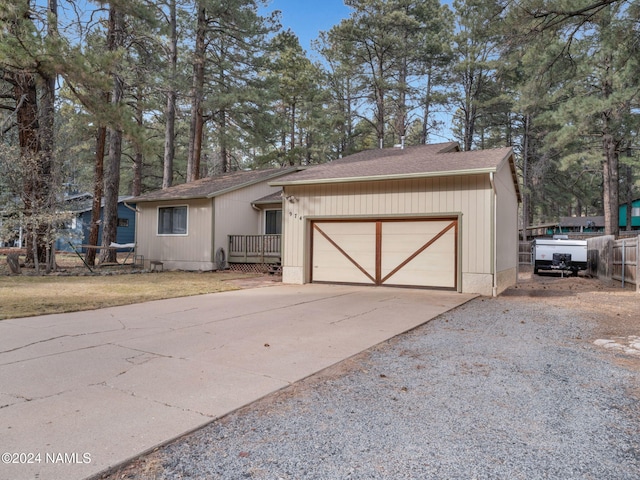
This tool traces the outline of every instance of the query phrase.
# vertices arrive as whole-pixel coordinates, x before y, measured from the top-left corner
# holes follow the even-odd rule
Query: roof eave
[[[256,206],[269,205],[278,204],[282,203],[282,200],[265,200],[263,201],[256,201],[251,203],[251,204]]]
[[[349,177],[335,178],[315,179],[292,181],[270,182],[269,186],[286,186],[309,185],[330,184],[374,181],[401,180],[421,178],[430,178],[450,176],[456,176],[473,175],[494,173],[498,170],[494,167],[489,168],[471,169],[431,172],[423,172],[407,174]]]
[[[253,185],[273,179],[278,177],[296,172],[304,169],[304,167],[294,167],[275,172],[273,174],[250,181],[208,194],[184,195],[165,197],[152,197],[148,198],[138,197],[131,197],[137,203],[148,202],[185,201],[199,199],[209,199],[228,193]]]
[[[136,199],[135,203],[165,202],[167,201],[171,202],[180,201],[185,201],[204,198],[208,198],[199,194],[195,196],[174,196],[167,198],[162,198],[160,197],[145,199],[144,198]]]
[[[284,170],[281,172],[274,172],[274,174],[257,179],[235,186],[215,192],[207,195],[203,198],[213,198],[253,185],[286,175],[302,170],[302,168],[297,167],[293,167]],[[271,183],[268,184],[271,186]]]

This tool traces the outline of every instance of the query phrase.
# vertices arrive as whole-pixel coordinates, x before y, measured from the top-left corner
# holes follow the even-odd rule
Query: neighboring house
[[[560,217],[560,220],[558,224],[559,231],[553,231],[553,233],[599,233],[604,231],[605,225],[604,216],[584,217],[581,216],[577,217]]]
[[[273,187],[283,187],[283,282],[297,284],[320,282],[443,288],[468,293],[496,295],[516,283],[518,258],[518,206],[520,198],[512,148],[465,152],[460,152],[456,142],[433,145],[365,151],[327,164],[316,166],[271,182]]]
[[[631,224],[632,230],[640,230],[640,198],[632,201],[631,215],[632,213]],[[627,205],[626,203],[619,206],[619,225],[621,230],[626,230],[627,224]]]
[[[280,189],[269,185],[269,181],[296,172],[299,168],[262,170],[234,172],[207,178],[148,193],[133,199],[137,207],[137,254],[143,256],[147,266],[150,261],[162,262],[165,269],[197,270],[214,270],[224,268],[227,263],[267,264],[280,262],[280,242],[282,207]]]
[[[81,194],[69,198],[70,206],[69,210],[74,213],[73,218],[69,220],[64,229],[62,229],[56,242],[56,249],[62,251],[73,251],[70,242],[80,252],[84,253],[86,249],[80,245],[89,245],[89,237],[92,213],[92,194]],[[121,244],[128,244],[135,243],[135,204],[129,201],[134,197],[128,196],[122,196],[118,198],[118,219],[116,243]],[[103,199],[100,214],[100,218],[98,242],[100,245],[102,237],[102,222],[104,207],[104,201]]]

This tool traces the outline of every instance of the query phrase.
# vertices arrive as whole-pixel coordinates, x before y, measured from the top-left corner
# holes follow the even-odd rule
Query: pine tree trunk
[[[353,122],[352,101],[351,82],[350,78],[346,78],[346,116],[347,120],[346,131],[346,136],[345,147],[341,153],[345,153],[350,154],[353,150],[354,145],[353,134]]]
[[[227,144],[227,113],[225,109],[222,109],[219,114],[220,121],[219,122],[219,129],[218,142],[220,146],[220,152],[222,167],[222,172],[225,173],[231,172],[232,168],[231,161],[231,154],[229,151]]]
[[[18,72],[13,75],[12,82],[14,86],[14,96],[18,105],[16,116],[20,149],[21,154],[29,171],[25,171],[22,199],[24,206],[25,222],[26,258],[28,263],[38,264],[43,258],[36,258],[37,253],[43,249],[38,247],[38,238],[36,234],[37,222],[32,221],[36,216],[40,207],[38,199],[40,194],[38,185],[36,167],[41,150],[40,139],[38,133],[39,127],[37,93],[36,82],[34,76],[27,72]]]
[[[432,82],[432,69],[430,66],[427,75],[427,81],[425,95],[425,100],[422,125],[420,140],[421,145],[427,144],[429,133],[430,104],[431,100]]]
[[[203,127],[204,122],[202,108],[202,102],[204,86],[205,41],[206,27],[206,13],[204,5],[198,4],[198,10],[196,40],[194,53],[191,116],[188,159],[187,164],[187,182],[193,182],[199,178],[200,165],[202,145]]]
[[[618,144],[612,132],[612,111],[606,111],[602,113],[602,143],[604,156],[603,173],[603,202],[605,221],[605,235],[619,235],[619,162]],[[607,74],[603,79],[601,87],[604,98],[609,99],[613,93],[613,83],[610,77],[611,71],[611,57],[607,56],[603,61],[603,65],[606,70]]]
[[[54,167],[55,136],[54,132],[55,126],[56,73],[51,71],[41,73],[43,84],[41,100],[41,117],[39,130],[41,151],[38,161],[38,194],[42,212],[46,213],[50,217],[56,213],[56,195],[57,189],[55,184]],[[46,272],[50,272],[55,269],[54,240],[51,233],[51,226],[52,220],[41,221],[38,238],[40,254],[40,259],[44,261]],[[49,14],[47,26],[47,37],[52,38],[57,37],[57,0],[48,0],[48,6]]]
[[[294,156],[295,142],[296,115],[296,105],[295,98],[291,105],[291,114],[290,133],[289,131],[290,138],[289,142],[290,142],[289,148],[291,153],[289,156],[289,165],[292,166],[296,164],[296,161]]]
[[[165,134],[164,153],[163,179],[162,188],[164,189],[172,186],[173,176],[173,169],[175,150],[174,142],[175,132],[176,92],[172,90],[168,92],[167,101],[167,107],[165,112],[166,118]]]
[[[529,225],[530,211],[531,208],[530,203],[531,200],[529,192],[529,147],[530,125],[530,115],[526,113],[524,120],[523,147],[523,174],[522,197],[522,240],[527,242],[527,229]]]
[[[626,197],[626,217],[625,219],[626,231],[632,231],[632,219],[633,197],[633,193],[634,179],[632,167],[630,165],[626,165],[626,184],[627,188]]]
[[[407,59],[403,57],[399,75],[399,95],[398,108],[396,117],[396,132],[398,136],[398,143],[404,145],[404,141],[406,134],[407,112],[407,91],[408,87],[407,83],[408,75],[408,70]]]
[[[166,120],[165,133],[164,156],[163,181],[162,188],[167,188],[172,186],[175,149],[174,143],[175,133],[176,101],[176,89],[174,84],[177,70],[177,30],[176,7],[176,0],[169,1],[170,15],[169,23],[170,33],[169,51],[170,71],[171,76],[169,89],[167,93],[167,103],[165,113]]]
[[[105,171],[105,190],[103,215],[102,246],[109,247],[112,242],[116,242],[117,236],[117,217],[121,159],[122,151],[122,139],[123,133],[118,120],[114,125],[108,127],[109,141],[109,151],[108,160]],[[110,44],[114,45],[115,49],[121,46],[123,42],[124,17],[122,12],[112,6],[110,11],[109,26]],[[117,112],[123,99],[123,79],[119,76],[117,71],[113,74],[113,89],[111,102]],[[100,263],[115,262],[117,257],[117,251],[103,248],[100,255]]]
[[[88,245],[98,245],[99,237],[100,217],[103,194],[104,176],[104,160],[106,145],[106,127],[102,126],[98,128],[96,143],[96,150],[94,170],[94,184],[92,206],[91,222],[88,241]],[[88,248],[85,257],[85,262],[91,266],[95,265],[96,249]]]
[[[142,146],[139,142],[135,142],[133,146],[134,150],[134,156],[132,168],[133,177],[132,188],[132,195],[136,196],[141,194],[142,186],[142,175],[143,157]],[[144,95],[142,87],[139,87],[135,105],[135,116],[136,122],[141,131],[144,126],[144,116],[143,99]]]
[[[619,160],[615,142],[612,135],[606,134],[603,138],[603,146],[605,158],[603,164],[603,202],[605,221],[605,235],[618,235],[619,231],[619,190],[618,179],[619,181],[618,166]]]
[[[37,180],[37,200],[40,212],[50,216],[56,213],[55,208],[56,200],[55,196],[56,188],[54,184],[55,180],[53,174],[55,99],[56,78],[52,74],[49,78],[45,78],[41,100],[41,119],[40,123],[41,151],[38,157]],[[39,223],[37,237],[40,263],[44,264],[47,274],[54,269],[53,256],[48,254],[54,247],[54,241],[50,234],[51,230],[51,220],[44,220]]]
[[[376,130],[378,142],[378,148],[384,148],[385,124],[385,101],[384,97],[385,93],[384,89],[382,87],[376,86]]]

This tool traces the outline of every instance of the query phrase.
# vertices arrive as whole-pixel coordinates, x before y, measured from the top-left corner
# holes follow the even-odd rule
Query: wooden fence
[[[587,240],[587,248],[588,274],[595,277],[607,279],[611,279],[612,249],[612,245],[615,240],[614,236],[608,235],[610,236],[602,236],[591,238]]]
[[[532,265],[532,242],[528,241],[519,241],[519,265]]]
[[[640,293],[640,270],[638,262],[640,255],[640,247],[639,236],[634,239],[625,239],[615,240],[612,245],[612,278],[621,282],[624,289],[626,283],[632,284],[636,286],[636,291]]]
[[[599,278],[610,279],[616,280],[621,282],[623,287],[627,284],[632,284],[636,286],[636,291],[640,293],[640,268],[638,260],[640,257],[640,247],[639,236],[617,239],[612,236],[603,236],[592,238],[587,241],[588,247],[588,262],[589,266],[588,273]]]

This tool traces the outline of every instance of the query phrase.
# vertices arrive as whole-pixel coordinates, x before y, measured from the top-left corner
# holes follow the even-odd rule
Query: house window
[[[632,216],[635,217],[640,217],[640,207],[633,207],[631,211],[632,211]]]
[[[265,234],[282,234],[282,210],[266,210],[265,213]]]
[[[129,225],[129,219],[125,218],[118,218],[117,222],[117,226],[120,227],[128,227]]]
[[[187,235],[187,206],[180,206],[178,207],[162,207],[158,209],[158,235]]]

